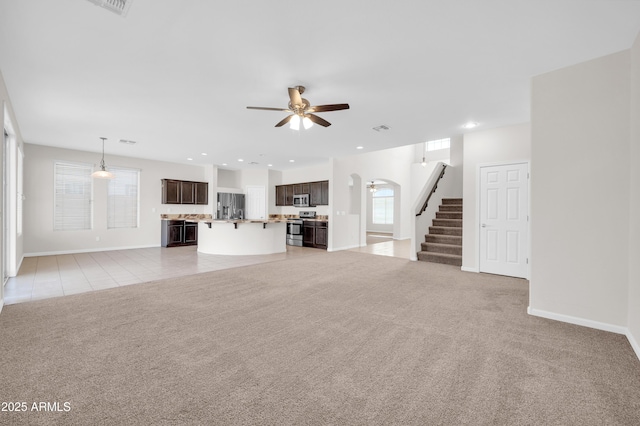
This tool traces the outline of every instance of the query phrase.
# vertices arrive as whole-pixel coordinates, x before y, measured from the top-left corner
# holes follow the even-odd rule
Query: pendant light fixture
[[[110,179],[114,178],[114,175],[106,170],[106,168],[104,160],[104,143],[107,138],[101,137],[102,143],[102,158],[100,164],[100,170],[95,171],[91,176],[95,178],[106,179]]]
[[[378,190],[377,189],[374,184],[374,181],[372,181],[369,188],[370,192],[374,193]]]

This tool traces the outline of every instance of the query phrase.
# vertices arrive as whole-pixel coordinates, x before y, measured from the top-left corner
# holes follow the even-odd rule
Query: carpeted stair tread
[[[462,246],[453,244],[434,243],[430,242],[422,242],[421,245],[422,251],[449,254],[462,255]]]
[[[463,199],[461,198],[443,198],[442,200],[442,204],[458,204],[462,205],[463,203]]]
[[[434,226],[456,227],[462,227],[462,219],[441,219],[435,218],[432,222]]]
[[[425,242],[437,243],[448,244],[458,245],[462,246],[462,237],[456,235],[434,234],[425,234]],[[459,228],[454,228],[457,229]]]
[[[429,233],[432,234],[445,235],[462,236],[462,227],[458,227],[436,226],[432,226],[430,227],[429,228]]]
[[[418,260],[436,263],[449,264],[449,265],[462,266],[462,256],[458,255],[430,252],[422,251],[417,253]]]
[[[436,218],[441,219],[462,219],[462,212],[444,211],[446,212],[436,212]]]
[[[461,204],[442,204],[438,207],[440,212],[451,211],[462,212],[463,210],[463,205]]]

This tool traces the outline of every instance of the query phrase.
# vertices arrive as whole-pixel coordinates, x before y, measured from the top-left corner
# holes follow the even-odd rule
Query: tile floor
[[[299,256],[318,254],[318,249],[287,246],[287,253],[247,256],[226,256],[198,253],[195,246],[167,248],[160,247],[60,255],[29,257],[24,259],[17,277],[9,278],[4,289],[4,301],[6,305],[41,299],[74,294],[146,282],[161,279],[282,260]],[[366,253],[409,258],[409,240],[378,242],[374,244],[352,250]]]

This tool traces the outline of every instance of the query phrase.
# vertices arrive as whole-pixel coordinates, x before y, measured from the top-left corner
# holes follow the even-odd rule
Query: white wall
[[[530,313],[615,331],[623,331],[628,321],[630,170],[630,51],[624,51],[535,77],[532,81],[531,248]]]
[[[333,171],[330,192],[330,209],[329,250],[340,250],[360,246],[366,239],[366,197],[361,197],[361,215],[348,213],[352,210],[350,197],[352,192],[350,185],[352,173],[361,177],[361,187],[373,180],[382,180],[395,183],[400,186],[400,191],[394,195],[399,198],[400,207],[398,216],[394,218],[394,238],[399,239],[411,238],[412,229],[411,222],[412,218],[411,181],[410,166],[415,160],[415,145],[401,147],[346,157],[337,158],[333,159]]]
[[[630,206],[629,215],[630,219],[629,238],[629,253],[628,260],[629,264],[628,327],[629,331],[628,336],[634,347],[636,353],[640,358],[640,33],[631,50],[631,121],[630,153],[629,157],[630,163]]]
[[[463,258],[462,269],[468,271],[479,271],[478,253],[479,235],[478,210],[478,194],[479,188],[478,175],[480,166],[484,165],[514,162],[529,161],[531,156],[531,144],[530,125],[527,123],[518,125],[473,132],[464,135],[463,150],[463,252]]]
[[[25,144],[25,173],[24,188],[26,199],[24,203],[24,250],[26,255],[104,250],[119,248],[160,246],[160,213],[212,213],[212,198],[207,206],[161,204],[161,178],[200,181],[213,182],[212,167],[194,166],[115,156],[105,155],[106,166],[140,168],[140,227],[135,229],[107,229],[107,180],[93,179],[93,229],[82,231],[53,231],[53,190],[54,162],[58,160],[97,164],[100,159],[99,154],[30,144]]]

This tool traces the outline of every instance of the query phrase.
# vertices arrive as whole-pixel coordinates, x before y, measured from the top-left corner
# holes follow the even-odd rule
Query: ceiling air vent
[[[382,131],[386,131],[390,129],[391,128],[385,125],[381,125],[373,128],[373,130],[380,132]]]
[[[92,3],[102,7],[115,13],[122,16],[125,16],[133,0],[87,0]]]

